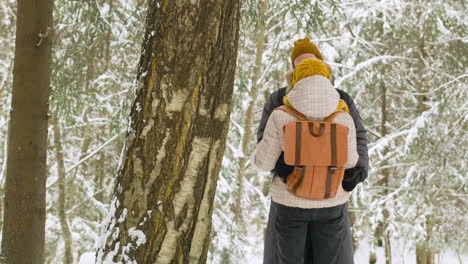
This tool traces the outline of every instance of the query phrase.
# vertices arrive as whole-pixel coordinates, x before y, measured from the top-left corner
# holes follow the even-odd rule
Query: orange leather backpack
[[[283,126],[284,136],[284,159],[286,164],[295,166],[294,170],[287,178],[288,190],[298,197],[314,200],[324,200],[334,198],[343,179],[348,150],[348,129],[346,126],[331,122],[339,112],[335,112],[330,115],[323,121],[309,121],[303,114],[291,108],[284,105],[274,109],[284,111],[298,118],[299,120],[287,123]]]

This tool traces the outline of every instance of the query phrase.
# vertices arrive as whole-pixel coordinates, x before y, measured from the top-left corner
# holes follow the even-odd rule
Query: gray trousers
[[[321,264],[325,262],[329,263],[346,264],[354,264],[351,232],[349,224],[348,203],[342,205],[335,208],[329,208],[328,210],[291,208],[276,203],[272,201],[271,203],[264,246],[264,255],[263,264],[270,264],[290,263]],[[315,223],[328,223],[330,226],[310,225],[303,225],[303,221],[316,220]],[[320,236],[328,238],[327,244],[334,243],[341,243],[341,245],[332,245],[328,247],[324,244],[319,242]],[[331,261],[320,259],[324,256],[331,256]],[[318,251],[322,253],[320,256],[313,254]],[[281,228],[280,233],[284,235],[279,236],[278,228]],[[318,239],[314,245],[313,238]],[[334,252],[329,251],[332,248],[336,248]],[[297,245],[305,245],[303,249]],[[297,254],[305,256],[297,257]],[[330,235],[336,234],[334,238]],[[325,216],[321,218],[320,214]]]

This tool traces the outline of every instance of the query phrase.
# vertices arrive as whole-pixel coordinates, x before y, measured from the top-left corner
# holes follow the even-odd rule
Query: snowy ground
[[[392,263],[397,264],[416,264],[416,259],[414,250],[410,250],[409,248],[405,248],[405,243],[402,241],[392,241]],[[444,252],[435,256],[435,264],[468,264],[468,255],[461,255],[459,260],[458,255],[454,252]],[[355,263],[358,264],[368,263],[369,257],[369,249],[370,249],[368,240],[364,240],[360,244],[358,248],[355,252]],[[262,264],[263,244],[259,246],[260,250],[250,249],[247,250],[249,254],[252,254],[250,259],[249,264]],[[384,248],[378,248],[376,254],[377,252],[377,264],[385,264],[384,257]],[[258,239],[252,237],[253,240]],[[217,263],[209,263],[212,264],[219,264]]]
[[[411,250],[405,247],[404,242],[400,241],[392,241],[392,263],[399,264],[416,264],[416,259],[414,250]],[[460,256],[462,262],[460,262],[456,253],[452,252],[444,252],[444,253],[436,255],[435,260],[435,264],[468,264],[468,256]],[[355,252],[355,263],[358,264],[364,263],[368,263],[369,257],[369,242],[367,241],[363,241]],[[376,252],[377,256],[377,264],[385,264],[384,257],[384,248],[378,248]]]
[[[397,264],[416,264],[415,251],[405,247],[405,242],[392,240],[392,263]],[[250,244],[256,244],[259,246],[245,249],[246,254],[249,260],[248,264],[262,264],[263,244],[257,242],[261,239],[257,236],[248,238]],[[444,252],[435,256],[435,264],[468,264],[468,255],[460,255],[460,257],[454,252]],[[358,248],[355,252],[355,263],[358,264],[368,263],[370,249],[368,240],[364,240],[360,244]],[[82,254],[78,264],[95,264],[94,258],[95,252],[87,252]],[[385,264],[384,259],[384,252],[383,248],[378,248],[376,252],[377,254],[377,264]],[[217,263],[208,263],[211,264],[219,264]],[[255,234],[255,231],[250,233]]]

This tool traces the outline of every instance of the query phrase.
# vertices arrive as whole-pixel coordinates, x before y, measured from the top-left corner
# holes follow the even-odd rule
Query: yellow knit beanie
[[[297,65],[293,72],[292,80],[291,82],[293,86],[300,80],[304,78],[316,75],[320,75],[330,79],[330,73],[327,67],[324,62],[321,61],[316,59],[304,59]]]
[[[292,52],[291,60],[293,68],[294,68],[294,60],[300,55],[306,53],[312,53],[316,56],[321,60],[323,60],[323,56],[319,50],[315,45],[311,43],[309,38],[303,38],[305,39],[300,39],[294,42],[294,46]]]

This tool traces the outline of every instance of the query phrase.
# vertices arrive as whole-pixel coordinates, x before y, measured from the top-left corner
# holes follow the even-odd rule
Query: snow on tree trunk
[[[13,86],[8,137],[8,148],[5,193],[4,223],[2,236],[1,263],[44,263],[44,255],[46,199],[46,173],[49,96],[50,90],[52,31],[52,19],[53,1],[42,1],[18,0],[17,5],[17,13],[15,58],[13,74]]]
[[[137,77],[138,85],[130,116],[130,123],[125,145],[125,156],[117,177],[110,210],[104,224],[105,228],[97,255],[97,263],[205,263],[208,249],[213,201],[229,124],[230,107],[236,63],[239,21],[239,2],[229,0],[203,1],[150,1],[142,53]]]

